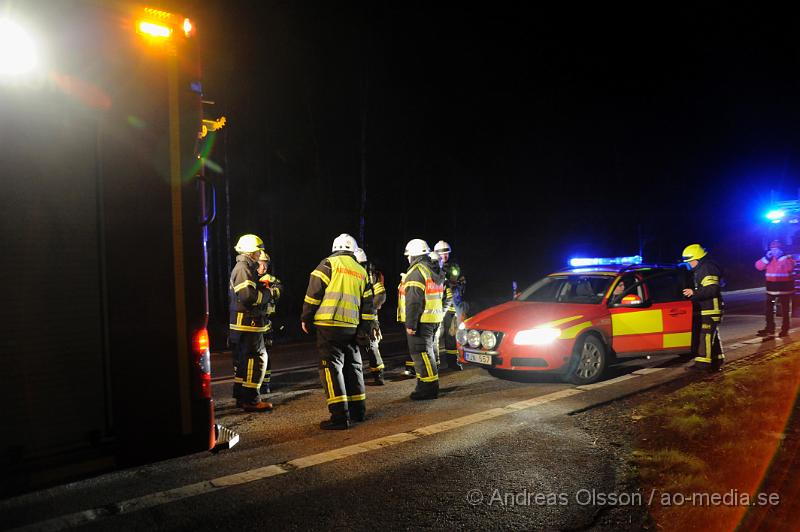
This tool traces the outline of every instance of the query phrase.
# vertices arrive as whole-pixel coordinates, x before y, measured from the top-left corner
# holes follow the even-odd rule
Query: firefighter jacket
[[[694,286],[694,293],[691,298],[692,302],[697,304],[697,306],[700,310],[701,317],[706,318],[710,317],[715,321],[720,321],[723,314],[723,305],[721,293],[721,269],[719,265],[708,257],[703,257],[693,270]]]
[[[301,319],[305,323],[312,323],[319,327],[336,327],[354,330],[363,323],[368,331],[376,319],[373,303],[373,289],[368,285],[367,272],[355,259],[352,253],[343,251],[336,253],[325,259],[311,272],[305,297]]]
[[[760,271],[765,271],[766,289],[767,294],[772,295],[789,295],[795,292],[793,271],[795,267],[795,262],[791,255],[782,255],[784,256],[770,258],[765,257],[756,261],[755,268]]]
[[[265,274],[259,278],[259,281],[267,291],[269,297],[266,298],[266,302],[262,307],[266,320],[268,320],[275,314],[278,300],[280,299],[282,287],[281,281],[276,277],[270,274]]]
[[[384,277],[381,272],[370,268],[370,282],[372,283],[374,299],[373,298],[374,308],[376,312],[381,309],[387,298],[384,282]]]
[[[442,322],[444,314],[442,304],[444,276],[438,264],[431,260],[428,256],[424,255],[414,260],[410,266],[404,277],[399,290],[398,321],[404,322],[407,329],[417,330],[420,323],[437,324]]]
[[[454,292],[452,287],[447,283],[444,284],[443,299],[443,310],[445,314],[450,313],[455,314],[456,311],[455,306],[454,297]]]
[[[245,332],[267,332],[270,328],[269,321],[265,319],[263,307],[269,297],[269,291],[257,282],[257,276],[258,262],[245,254],[241,254],[236,257],[236,263],[232,271],[229,286],[230,317],[229,324],[230,330]]]

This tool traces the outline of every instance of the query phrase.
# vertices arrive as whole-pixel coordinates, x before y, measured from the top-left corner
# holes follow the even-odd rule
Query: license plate
[[[468,352],[464,352],[464,357],[468,362],[472,362],[485,365],[492,365],[492,356],[490,355],[481,354]]]

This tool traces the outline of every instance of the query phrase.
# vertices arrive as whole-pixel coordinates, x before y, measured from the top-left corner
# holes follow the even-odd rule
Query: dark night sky
[[[798,24],[788,13],[760,8],[663,4],[660,8],[567,5],[559,9],[506,1],[474,7],[432,7],[430,2],[212,2],[196,0],[196,12],[206,54],[205,95],[218,103],[211,113],[227,115],[230,123],[213,156],[224,169],[218,184],[230,186],[230,238],[247,231],[265,236],[277,275],[290,284],[289,297],[301,301],[308,273],[328,253],[331,240],[342,231],[358,235],[362,145],[366,150],[367,207],[366,250],[387,273],[390,291],[403,267],[402,248],[409,238],[448,239],[465,271],[473,299],[506,296],[513,278],[526,285],[576,254],[625,255],[637,253],[641,231],[646,260],[676,260],[683,246],[696,240],[707,245],[728,264],[732,284],[746,283],[762,242],[762,215],[773,191],[787,199],[797,195],[800,46]],[[218,276],[227,284],[225,217],[223,211],[212,246]],[[298,304],[286,302],[287,321],[294,327]],[[363,113],[366,117],[366,143],[361,141]]]

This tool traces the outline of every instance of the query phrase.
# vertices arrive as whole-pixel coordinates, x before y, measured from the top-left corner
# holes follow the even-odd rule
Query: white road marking
[[[634,373],[621,376],[617,378],[586,385],[578,386],[577,389],[587,391],[596,389],[615,384],[616,383],[635,378],[641,376]]]
[[[746,340],[744,340],[740,343],[749,344],[754,344],[761,343],[765,341],[765,339],[761,337],[757,337],[755,338],[750,339]]]
[[[638,375],[646,375],[665,370],[667,368],[660,367],[656,367],[658,368],[644,368],[637,370],[631,373]]]
[[[583,393],[582,391],[574,388],[570,388],[538,397],[537,397],[523,401],[510,404],[503,408],[509,410],[520,410],[534,407],[552,401]]]

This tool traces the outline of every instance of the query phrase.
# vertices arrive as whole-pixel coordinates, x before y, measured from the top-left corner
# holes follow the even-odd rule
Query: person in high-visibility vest
[[[265,321],[262,305],[269,296],[268,291],[257,283],[260,257],[264,254],[263,242],[257,235],[247,234],[240,237],[234,249],[237,251],[236,263],[232,270],[229,285],[230,317],[229,330],[229,341],[232,352],[234,368],[234,382],[233,393],[237,406],[247,411],[263,411],[272,409],[274,405],[261,399],[259,390],[262,385],[268,361],[263,336],[268,327]]]
[[[357,335],[357,340],[362,358],[367,360],[369,364],[369,370],[375,385],[385,385],[384,370],[385,366],[380,353],[380,343],[382,335],[377,317],[368,335]],[[368,286],[373,292],[373,305],[376,316],[386,300],[386,294],[383,282],[383,275],[368,261],[366,252],[360,248],[355,251],[356,260],[367,270],[368,280]]]
[[[272,357],[268,356],[273,343],[274,329],[271,318],[275,315],[277,303],[281,295],[282,285],[281,281],[276,277],[268,272],[270,258],[268,254],[262,252],[258,268],[259,282],[267,291],[268,296],[262,304],[262,311],[264,314],[264,323],[267,329],[264,335],[264,342],[267,353],[267,365],[263,381],[259,391],[263,397],[270,393],[271,373],[271,367]]]
[[[397,288],[398,304],[396,315],[396,319],[405,329],[405,313],[404,290],[405,272],[400,273],[400,281]],[[413,378],[416,375],[413,358],[409,355],[404,362],[404,368],[402,374],[405,377]]]
[[[406,329],[407,340],[417,379],[417,387],[411,395],[412,400],[434,399],[438,397],[439,387],[438,369],[435,357],[434,342],[436,331],[443,319],[442,297],[444,280],[441,274],[437,275],[438,265],[429,257],[430,249],[427,243],[420,239],[412,239],[406,246],[405,253],[410,265],[403,279],[398,306],[398,314]]]
[[[774,239],[764,257],[755,262],[755,269],[765,272],[766,290],[766,301],[765,310],[766,324],[765,328],[757,332],[758,336],[772,336],[775,332],[775,305],[776,300],[780,303],[782,318],[782,325],[779,337],[788,336],[791,327],[790,310],[792,296],[795,292],[793,271],[795,267],[795,262],[792,256],[784,253],[782,243]]]
[[[719,371],[725,359],[719,335],[718,328],[722,320],[724,306],[721,293],[722,268],[708,256],[708,251],[698,244],[693,244],[686,247],[683,251],[683,259],[692,269],[695,287],[683,289],[683,295],[691,300],[700,309],[700,332],[696,356],[694,362],[693,369],[706,369],[712,371]]]
[[[458,371],[463,370],[463,366],[458,362],[458,353],[455,335],[463,313],[462,309],[457,309],[455,305],[462,303],[463,291],[466,282],[458,264],[450,263],[452,248],[448,242],[441,240],[435,245],[434,249],[441,258],[441,266],[445,273],[444,293],[443,304],[445,314],[439,335],[444,341],[443,357],[447,364],[447,367]]]
[[[320,423],[320,428],[338,430],[350,428],[352,422],[364,421],[366,417],[366,397],[361,358],[356,340],[357,334],[368,334],[376,317],[373,306],[373,290],[368,287],[366,270],[356,261],[354,254],[358,247],[354,238],[346,233],[333,240],[333,254],[325,259],[311,272],[301,317],[301,327],[304,332],[310,333],[312,326],[317,330],[317,346],[321,357],[320,366],[320,379],[326,395],[330,419]]]

